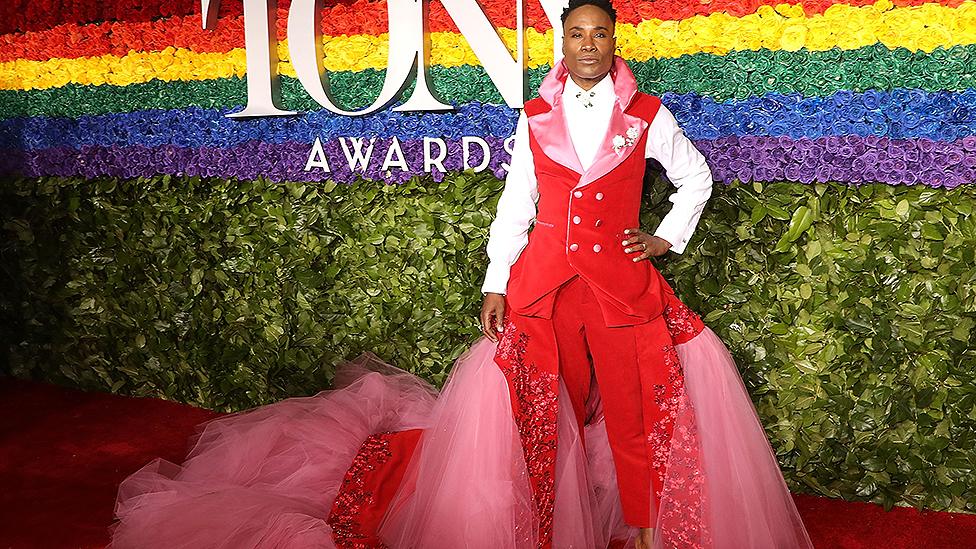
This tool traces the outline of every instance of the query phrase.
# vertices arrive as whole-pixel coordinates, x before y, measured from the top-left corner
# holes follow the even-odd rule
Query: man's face
[[[574,81],[583,89],[589,89],[603,78],[612,67],[615,48],[614,25],[609,16],[604,10],[592,5],[585,5],[570,12],[564,25],[564,39],[562,49],[566,65]]]

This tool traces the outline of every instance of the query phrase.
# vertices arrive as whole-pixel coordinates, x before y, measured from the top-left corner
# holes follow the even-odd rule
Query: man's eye
[[[574,33],[573,35],[572,33],[572,38],[576,38],[577,39],[582,37],[583,36],[579,33]]]

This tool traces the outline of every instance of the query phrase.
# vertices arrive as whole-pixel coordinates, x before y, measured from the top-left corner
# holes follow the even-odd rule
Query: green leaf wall
[[[485,240],[502,182],[470,173],[394,186],[278,183],[162,177],[148,180],[10,179],[0,181],[0,358],[7,373],[85,388],[166,398],[222,410],[235,410],[328,388],[335,364],[367,350],[441,385],[458,355],[476,338]],[[976,511],[976,348],[970,343],[976,322],[976,223],[972,216],[976,189],[937,190],[915,187],[784,184],[717,187],[688,252],[658,262],[683,299],[704,316],[732,350],[792,489],[832,496],[939,509]],[[656,179],[648,183],[645,225],[652,228],[667,205],[668,184]]]

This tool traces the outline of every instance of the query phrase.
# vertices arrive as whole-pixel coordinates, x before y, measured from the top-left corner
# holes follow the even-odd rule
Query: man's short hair
[[[610,0],[570,0],[568,5],[561,14],[561,21],[563,25],[565,25],[567,18],[572,11],[583,6],[591,5],[601,9],[607,13],[613,23],[616,24],[616,12]]]

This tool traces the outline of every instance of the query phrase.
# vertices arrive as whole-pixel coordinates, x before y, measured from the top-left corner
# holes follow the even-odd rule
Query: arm
[[[712,192],[712,179],[710,171],[703,156],[686,136],[669,110],[663,104],[649,127],[645,157],[654,158],[662,164],[668,177],[678,190],[668,198],[673,205],[670,211],[661,222],[654,234],[671,244],[671,250],[678,254],[683,252],[695,229],[705,205]]]
[[[491,225],[487,251],[489,262],[484,283],[481,289],[483,293],[505,294],[511,265],[515,262],[528,242],[528,230],[536,216],[536,203],[538,199],[537,181],[535,175],[532,154],[528,141],[528,122],[523,112],[519,118],[515,136],[514,148],[505,187],[499,200],[495,219]]]
[[[529,227],[536,217],[536,205],[538,193],[531,150],[528,141],[528,121],[523,111],[518,120],[512,157],[504,189],[498,203],[496,217],[491,226],[487,250],[489,261],[482,290],[485,295],[480,316],[482,333],[493,341],[497,341],[497,333],[502,332],[505,307],[505,295],[511,267],[527,244]]]

